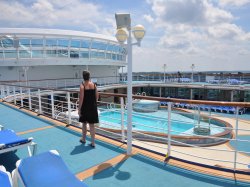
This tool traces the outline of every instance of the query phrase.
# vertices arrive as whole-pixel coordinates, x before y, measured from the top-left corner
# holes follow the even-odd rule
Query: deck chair
[[[0,186],[3,187],[12,187],[12,181],[10,173],[6,171],[6,170],[4,166],[0,166]]]
[[[34,139],[32,138],[23,138],[17,135],[16,134],[14,131],[8,129],[4,130],[2,129],[4,128],[0,128],[1,129],[0,132],[0,154],[7,152],[16,150],[23,147],[28,147],[29,156],[35,155],[36,149],[37,144],[32,141]]]
[[[16,165],[16,169],[12,173],[13,181],[13,185],[16,186],[21,183],[24,187],[50,187],[54,186],[67,187],[87,187],[87,185],[76,178],[74,174],[72,174],[63,161],[59,154],[56,150],[53,150],[43,153],[17,161]]]

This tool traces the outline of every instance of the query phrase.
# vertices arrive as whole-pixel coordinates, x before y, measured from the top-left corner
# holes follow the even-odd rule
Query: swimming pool
[[[168,115],[166,110],[158,110],[160,111],[144,114],[137,112],[133,112],[133,116],[132,118],[133,124],[133,128],[134,130],[138,130],[150,132],[154,132],[163,133],[167,134],[168,130],[168,121],[167,117]],[[196,124],[194,120],[194,119],[191,118],[180,114],[175,113],[171,113],[171,134],[176,135],[184,135],[184,133],[188,133],[193,134],[193,129]],[[100,113],[100,127],[110,128],[109,125],[112,125],[112,128],[119,129],[121,128],[121,115],[120,111],[116,110],[112,110],[114,111],[104,111]],[[220,133],[224,131],[224,129],[217,126],[213,124],[211,124],[211,134],[215,134]],[[209,124],[201,120],[200,125],[203,126],[209,126]],[[124,124],[126,127],[126,122],[127,116],[128,115],[124,114],[125,123]]]

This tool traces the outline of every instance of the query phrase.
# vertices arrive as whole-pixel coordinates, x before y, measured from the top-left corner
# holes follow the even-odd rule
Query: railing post
[[[122,142],[125,142],[124,125],[124,101],[123,97],[119,98],[122,100],[120,100],[121,108],[121,128]]]
[[[23,98],[22,87],[20,87],[20,95],[21,105],[21,109],[23,106]]]
[[[51,93],[51,104],[52,116],[53,120],[55,118],[55,114],[54,105],[54,94],[52,90]]]
[[[14,103],[16,106],[16,97],[15,86],[13,86],[13,90],[14,98]]]
[[[10,94],[10,90],[8,85],[7,87],[7,96],[11,95]]]
[[[236,117],[236,121],[235,132],[235,139],[236,143],[235,141],[235,146],[234,161],[234,170],[236,170],[237,160],[238,145],[238,120],[239,108],[237,105],[236,110],[236,115],[235,113]]]
[[[28,95],[29,103],[29,110],[32,110],[31,97],[31,92],[29,87],[28,91]]]
[[[171,156],[171,109],[172,103],[170,102],[168,102],[168,156]]]
[[[4,91],[4,85],[1,85],[1,96],[4,97],[5,96]]]
[[[68,125],[72,124],[71,123],[71,105],[70,96],[70,92],[67,92],[67,96],[68,108]]]
[[[39,105],[39,109],[38,114],[42,114],[42,110],[41,101],[41,94],[40,89],[38,89],[38,93]]]

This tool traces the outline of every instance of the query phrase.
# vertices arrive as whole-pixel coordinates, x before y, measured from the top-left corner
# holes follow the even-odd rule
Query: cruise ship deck
[[[183,162],[177,159],[171,158],[165,163],[165,154],[158,154],[134,147],[132,156],[126,155],[126,144],[97,134],[96,149],[88,146],[89,138],[88,136],[86,145],[79,142],[81,134],[80,129],[72,126],[66,127],[64,123],[42,116],[37,117],[35,113],[24,109],[20,109],[5,102],[0,104],[0,110],[1,114],[0,123],[4,128],[13,130],[19,135],[23,137],[33,137],[37,145],[37,154],[54,149],[58,151],[69,168],[77,177],[89,186],[171,186],[185,186],[189,185],[194,186],[249,186],[250,178],[248,173],[235,173],[230,171],[204,167],[201,165],[195,165],[190,162]],[[28,156],[27,150],[23,148],[15,152],[4,153],[0,155],[0,165],[4,165],[10,173],[15,168],[16,161]]]

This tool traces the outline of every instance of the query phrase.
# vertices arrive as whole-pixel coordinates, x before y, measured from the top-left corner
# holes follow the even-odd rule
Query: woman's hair
[[[86,81],[90,79],[90,72],[85,70],[82,72],[82,74],[84,81]]]

